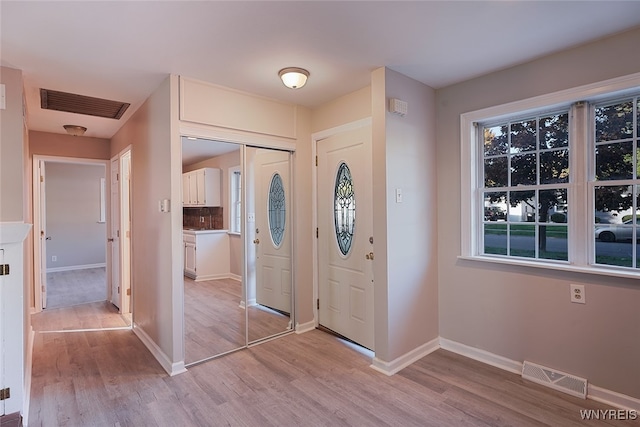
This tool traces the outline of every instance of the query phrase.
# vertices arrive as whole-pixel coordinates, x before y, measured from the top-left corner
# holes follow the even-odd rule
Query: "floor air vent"
[[[525,361],[523,365],[522,373],[522,377],[526,379],[549,387],[581,398],[586,398],[587,390],[587,380],[579,377],[538,365]]]

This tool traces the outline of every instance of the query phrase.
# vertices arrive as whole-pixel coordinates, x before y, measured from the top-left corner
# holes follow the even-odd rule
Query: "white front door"
[[[120,262],[120,201],[119,178],[119,157],[111,158],[110,187],[111,213],[110,218],[110,224],[111,234],[108,240],[110,244],[111,262],[111,303],[120,309],[121,305],[121,285]]]
[[[353,130],[345,131],[317,142],[318,165],[317,182],[318,212],[318,316],[319,324],[370,349],[374,350],[374,316],[372,196],[371,126],[370,125]]]
[[[256,198],[255,214],[256,238],[254,242],[256,246],[256,303],[289,314],[291,313],[291,288],[292,284],[291,261],[291,227],[290,156],[290,152],[257,149],[254,163],[254,170]]]

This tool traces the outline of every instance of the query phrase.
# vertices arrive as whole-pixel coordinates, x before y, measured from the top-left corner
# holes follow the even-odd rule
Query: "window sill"
[[[237,232],[234,232],[230,231],[229,230],[228,235],[235,236],[241,236],[241,233]]]
[[[571,272],[586,274],[592,274],[606,276],[635,279],[640,279],[640,269],[637,271],[627,271],[619,269],[613,269],[590,266],[577,266],[569,264],[539,262],[520,259],[508,259],[493,257],[479,255],[477,256],[457,256],[458,259],[467,261],[482,262],[515,266],[519,266]]]

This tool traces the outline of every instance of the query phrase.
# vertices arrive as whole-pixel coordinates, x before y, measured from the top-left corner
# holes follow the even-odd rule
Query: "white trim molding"
[[[168,357],[140,326],[134,323],[132,329],[135,334],[142,342],[157,360],[165,371],[171,376],[174,376],[182,373],[187,372],[184,361],[175,362],[171,362]]]
[[[521,375],[522,371],[523,362],[512,360],[487,351],[468,346],[457,342],[440,337],[440,348],[447,350],[478,361],[504,370],[516,374]],[[640,412],[640,399],[600,387],[594,385],[589,383],[588,385],[586,398],[592,400],[609,405],[615,408],[626,410],[634,410]]]
[[[313,320],[308,322],[300,324],[301,323],[296,323],[296,325],[295,330],[296,334],[300,334],[314,330],[316,327],[316,322],[317,321]]]
[[[48,273],[79,270],[98,268],[106,268],[106,263],[98,263],[96,264],[90,264],[70,266],[63,267],[47,268],[46,271]]]
[[[391,376],[408,366],[429,354],[439,349],[440,348],[439,341],[439,337],[432,340],[401,356],[390,362],[386,362],[374,356],[371,366],[371,368],[388,376]]]

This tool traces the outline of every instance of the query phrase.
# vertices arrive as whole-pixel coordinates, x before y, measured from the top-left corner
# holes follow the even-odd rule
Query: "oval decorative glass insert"
[[[286,206],[285,193],[282,178],[278,173],[275,173],[271,180],[268,197],[268,215],[269,229],[272,241],[276,247],[280,246],[284,237],[286,217]]]
[[[354,234],[356,209],[353,182],[350,170],[346,163],[343,162],[339,165],[336,177],[334,191],[334,208],[335,230],[338,245],[342,254],[347,255],[351,248]]]

